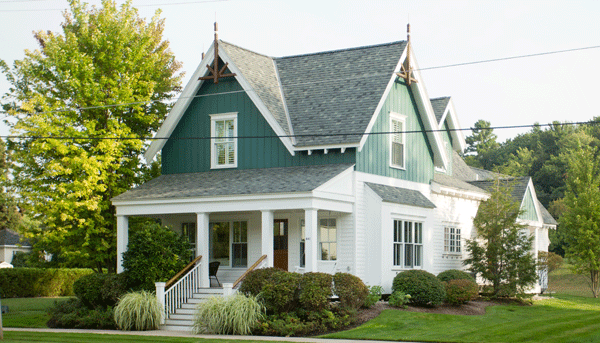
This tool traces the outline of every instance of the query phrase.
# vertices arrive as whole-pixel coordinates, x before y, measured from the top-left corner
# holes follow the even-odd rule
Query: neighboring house
[[[18,252],[30,252],[32,248],[28,241],[22,241],[20,236],[12,230],[6,228],[4,229],[0,229],[0,262],[4,262],[11,263],[14,255]]]
[[[197,255],[203,255],[203,261],[220,261],[219,278],[222,282],[232,282],[264,254],[267,265],[298,272],[346,272],[356,275],[370,285],[380,285],[389,293],[395,275],[403,270],[423,269],[436,274],[448,269],[462,269],[465,257],[464,240],[473,237],[473,219],[491,181],[483,179],[495,175],[468,167],[457,153],[465,150],[465,143],[451,98],[430,99],[407,41],[279,58],[265,56],[217,39],[219,49],[212,45],[159,130],[145,155],[148,162],[161,152],[163,175],[112,199],[117,213],[119,271],[128,239],[128,217],[133,216],[152,216],[190,238]],[[557,224],[538,201],[530,178],[519,178],[512,194],[525,211],[521,218],[535,238],[535,251],[548,251],[548,230]],[[204,262],[200,268],[200,285],[209,287],[208,265]],[[209,67],[221,72],[216,77]],[[409,81],[397,74],[403,71]],[[218,57],[215,67],[215,49]]]

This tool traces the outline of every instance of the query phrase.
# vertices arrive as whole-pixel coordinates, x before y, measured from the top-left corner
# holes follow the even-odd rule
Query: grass
[[[394,340],[444,342],[585,342],[600,342],[600,300],[566,295],[557,295],[554,299],[537,300],[533,306],[506,305],[489,307],[483,316],[473,316],[447,315],[385,310],[381,315],[357,328],[324,336],[326,338],[353,339]]]
[[[60,297],[56,298],[14,298],[2,299],[1,302],[3,306],[9,306],[9,312],[2,315],[2,323],[4,327],[27,328],[46,328],[46,322],[51,318],[47,312],[47,311],[54,303],[56,301],[63,301],[70,298],[68,297]]]
[[[39,342],[52,343],[50,342],[79,343],[83,342],[90,343],[94,342],[103,343],[107,342],[116,343],[145,342],[157,342],[206,343],[230,343],[239,342],[239,340],[231,339],[204,339],[196,337],[177,337],[155,336],[122,335],[102,334],[59,333],[37,332],[27,332],[5,331],[3,343],[16,343]],[[275,341],[247,341],[253,343],[278,343]]]
[[[589,279],[584,275],[572,273],[572,266],[565,261],[561,267],[549,274],[549,278],[548,282],[549,288],[548,290],[552,293],[556,293],[573,295],[585,297],[593,297],[589,284]]]

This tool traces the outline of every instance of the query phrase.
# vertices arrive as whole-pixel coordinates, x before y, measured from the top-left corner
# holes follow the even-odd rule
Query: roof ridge
[[[310,53],[294,55],[278,57],[272,57],[276,60],[279,60],[291,58],[310,56],[327,54],[332,53],[364,49],[373,48],[385,46],[389,46],[397,44],[406,43],[403,39],[402,41],[397,41],[393,42],[362,46],[347,48],[333,50],[325,51]]]
[[[220,40],[218,41],[232,46],[246,51],[253,54],[268,58],[272,59],[276,59],[274,57],[256,52],[256,51],[251,50],[240,46],[226,41]]]
[[[430,98],[430,101],[441,100],[449,99],[452,97],[450,96],[441,96],[443,97]]]

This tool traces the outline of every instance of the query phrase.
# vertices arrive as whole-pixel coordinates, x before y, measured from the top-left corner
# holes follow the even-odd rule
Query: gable
[[[237,169],[249,169],[347,163],[355,163],[355,153],[353,149],[328,151],[327,154],[315,154],[299,153],[291,155],[259,110],[235,78],[221,79],[218,85],[208,81],[202,85],[179,121],[176,127],[162,149],[162,174],[205,172],[211,170],[211,140],[206,137],[211,137],[211,115],[227,113],[237,113],[237,139]]]
[[[534,198],[530,187],[528,187],[523,197],[521,204],[521,210],[524,212],[518,218],[524,220],[537,221],[542,221],[538,215],[537,206],[536,207],[537,202]]]

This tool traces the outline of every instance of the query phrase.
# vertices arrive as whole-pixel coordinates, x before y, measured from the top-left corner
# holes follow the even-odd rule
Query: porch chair
[[[220,263],[219,261],[209,262],[209,281],[210,279],[210,278],[214,278],[217,282],[220,288],[222,286],[217,277],[217,272],[220,265]]]

